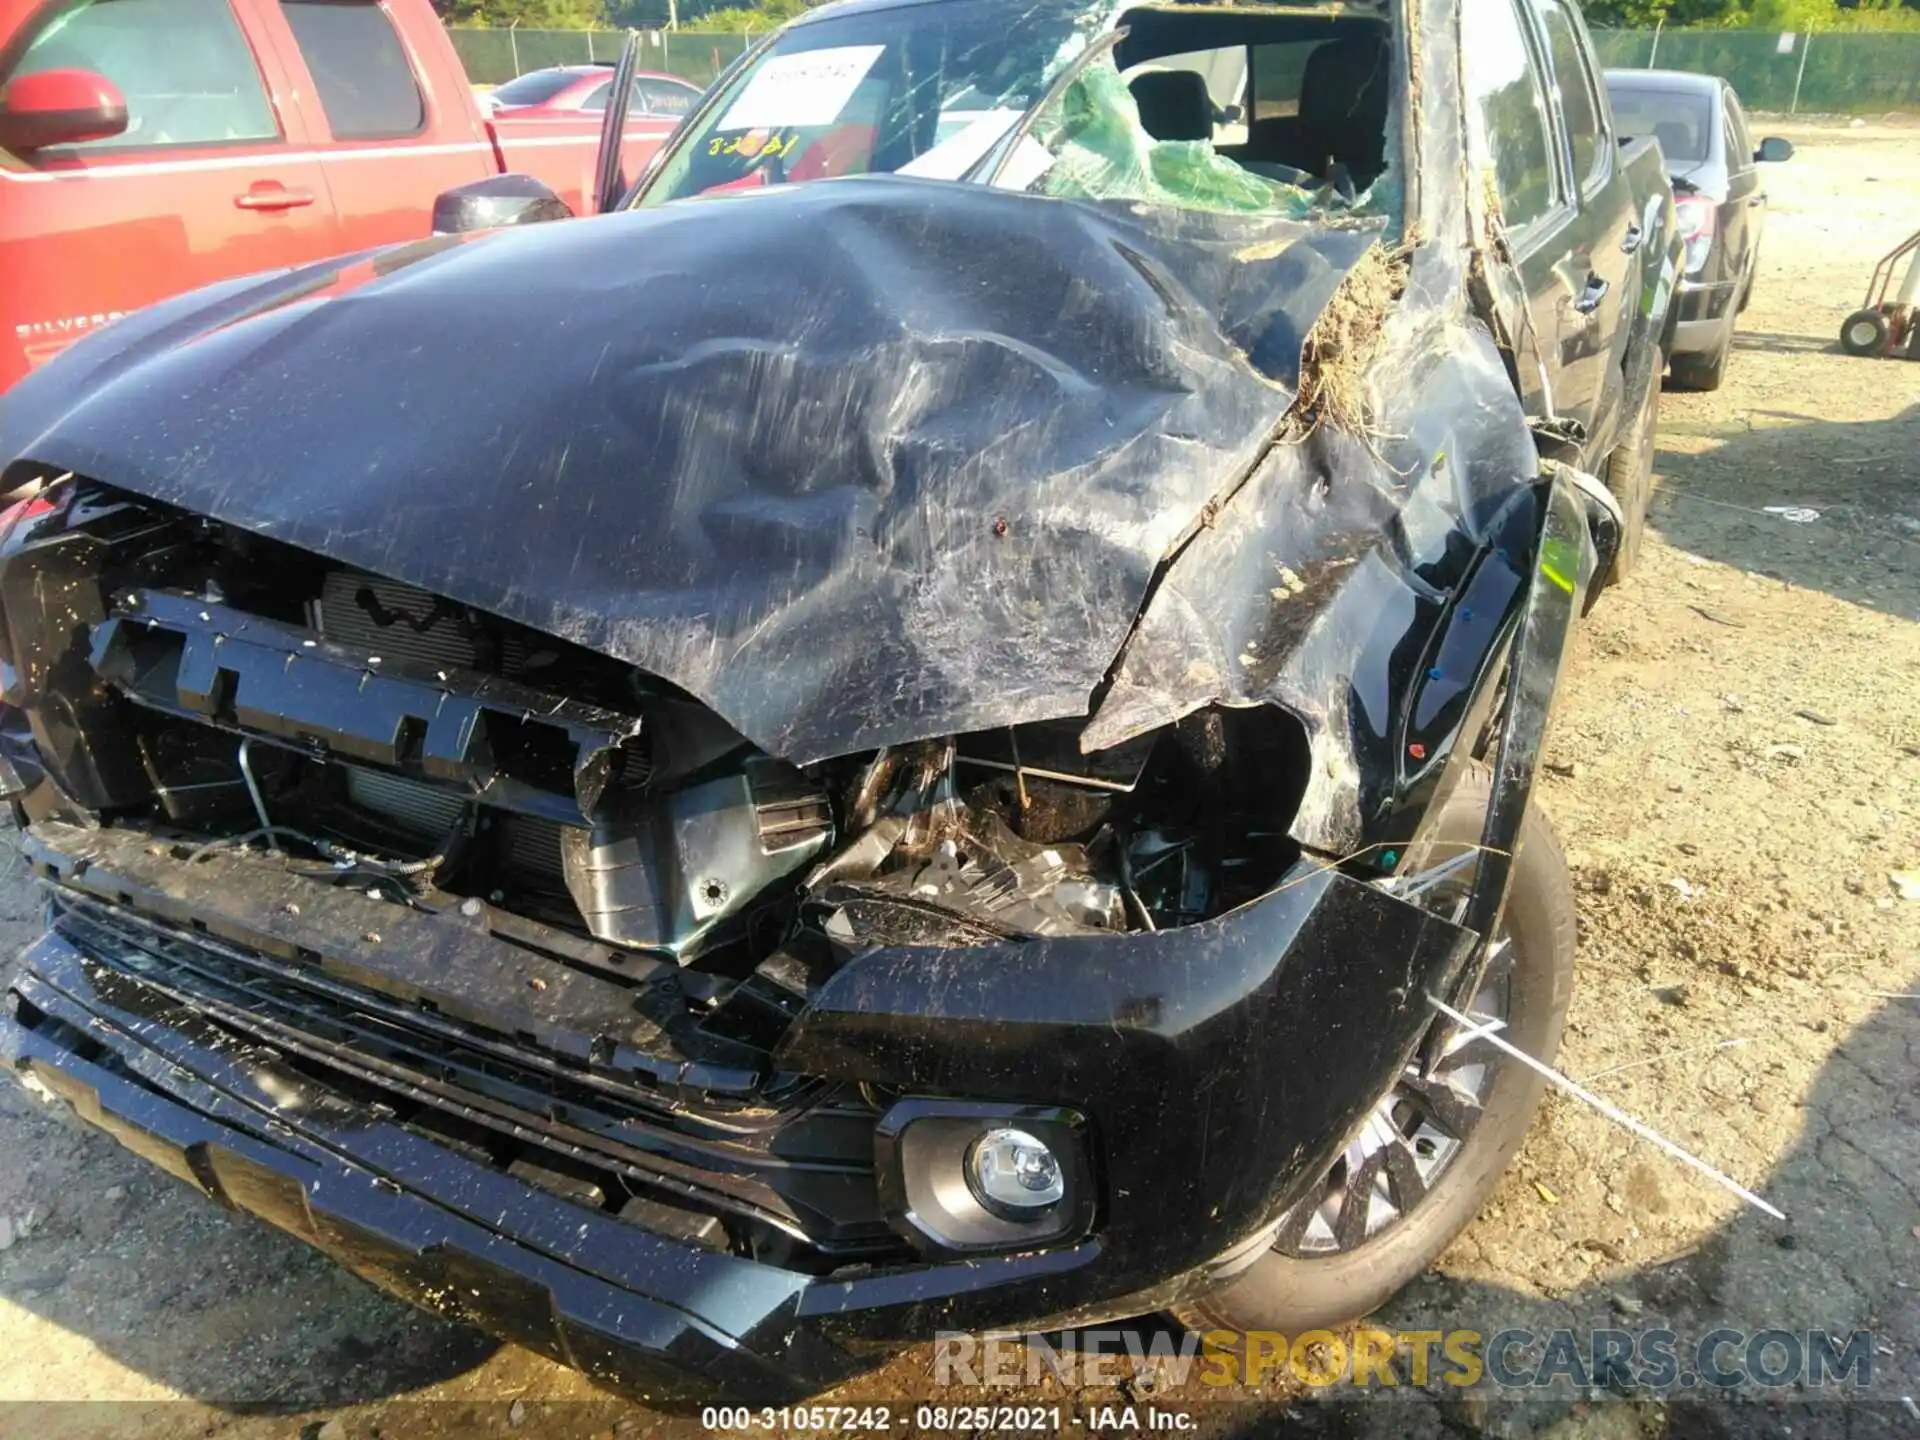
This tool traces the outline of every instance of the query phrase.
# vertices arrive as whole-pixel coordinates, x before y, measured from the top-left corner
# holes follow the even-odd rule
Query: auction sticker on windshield
[[[770,58],[760,67],[716,127],[722,130],[823,126],[832,124],[886,47],[877,44],[812,50]]]

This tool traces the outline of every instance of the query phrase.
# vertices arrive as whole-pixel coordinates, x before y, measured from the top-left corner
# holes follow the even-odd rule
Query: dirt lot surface
[[[1438,1390],[1334,1407],[1270,1386],[1260,1408],[1220,1409],[1192,1382],[1159,1398],[1212,1429],[1339,1434],[1862,1435],[1920,1434],[1920,1318],[1920,898],[1903,898],[1894,874],[1920,871],[1920,363],[1846,358],[1833,342],[1876,257],[1920,221],[1920,124],[1781,125],[1800,153],[1767,176],[1774,200],[1760,283],[1723,391],[1663,398],[1657,501],[1641,572],[1585,625],[1560,706],[1543,797],[1575,865],[1582,926],[1580,977],[1560,1062],[1565,1070],[1769,1197],[1790,1219],[1772,1222],[1571,1101],[1552,1097],[1492,1203],[1436,1267],[1378,1318],[1399,1329],[1668,1325],[1685,1336],[1727,1326],[1874,1331],[1870,1399],[1844,1408],[1797,1393],[1714,1403],[1548,1399],[1518,1408]],[[226,1215],[98,1135],[67,1127],[17,1086],[0,1088],[0,1403],[0,1433],[221,1435],[644,1434],[696,1427],[601,1397],[570,1371],[388,1300],[266,1225]],[[935,1398],[923,1347],[833,1397],[894,1403]],[[33,899],[16,872],[0,888],[0,936],[9,952],[32,934]],[[1021,1394],[1081,1408],[1146,1396],[1146,1382],[1072,1396],[1048,1386]],[[1767,507],[1814,510],[1797,522]],[[948,1403],[995,1397],[948,1390]]]

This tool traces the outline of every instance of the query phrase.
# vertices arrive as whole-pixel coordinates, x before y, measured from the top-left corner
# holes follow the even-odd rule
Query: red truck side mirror
[[[53,146],[106,138],[123,133],[128,125],[127,104],[121,91],[103,75],[81,69],[52,69],[14,78],[0,93],[0,147],[21,154]]]

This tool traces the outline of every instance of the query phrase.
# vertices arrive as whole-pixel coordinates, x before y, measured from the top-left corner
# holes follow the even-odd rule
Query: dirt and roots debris
[[[1409,250],[1376,245],[1368,249],[1343,279],[1303,342],[1299,392],[1294,411],[1294,423],[1302,434],[1325,422],[1356,435],[1372,434],[1373,405],[1366,378],[1382,347],[1388,310],[1404,291],[1409,273]]]

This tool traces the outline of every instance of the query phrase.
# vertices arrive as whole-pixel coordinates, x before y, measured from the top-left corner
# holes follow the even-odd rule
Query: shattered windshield
[[[885,173],[985,183],[1052,197],[1293,218],[1339,210],[1392,218],[1402,189],[1394,160],[1387,26],[1376,17],[1272,11],[1230,16],[1226,28],[1195,29],[1187,11],[1151,6],[1119,13],[1083,0],[1047,0],[1017,10],[995,0],[948,0],[822,17],[786,30],[715,95],[632,203],[639,205],[816,179]]]
[[[1001,163],[994,184],[1058,198],[1116,200],[1216,211],[1305,217],[1320,199],[1305,174],[1296,177],[1301,183],[1263,176],[1220,153],[1211,138],[1156,139],[1143,127],[1136,97],[1107,54],[1096,57],[1043,110]]]
[[[999,0],[970,0],[855,13],[794,26],[780,36],[716,98],[635,203],[653,205],[698,194],[748,189],[796,181],[875,173],[901,173],[955,179],[986,154],[1045,93],[1099,31],[1102,15],[1082,0],[1049,0],[1014,11]]]

